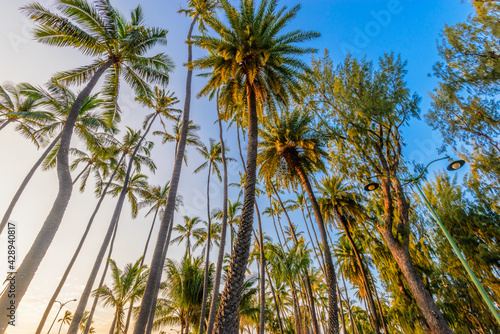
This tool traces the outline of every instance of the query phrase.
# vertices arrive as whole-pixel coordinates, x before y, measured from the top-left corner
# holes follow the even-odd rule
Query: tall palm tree
[[[38,160],[37,160],[23,180],[13,197],[0,223],[0,233],[2,232],[23,192],[37,169],[41,166],[46,169],[56,166],[56,159],[59,149],[59,142],[65,125],[72,106],[76,99],[75,94],[66,87],[51,83],[47,85],[47,89],[26,84],[20,84],[19,87],[21,93],[37,103],[37,108],[44,111],[47,115],[52,115],[34,132],[32,140],[34,141],[51,138],[49,144]],[[97,149],[101,147],[100,137],[95,133],[100,130],[114,130],[103,117],[101,107],[103,102],[97,95],[89,95],[83,102],[81,106],[80,111],[74,125],[77,136],[83,139],[89,148],[93,149]]]
[[[53,294],[46,308],[36,331],[36,334],[40,334],[51,309],[51,308],[63,287],[70,272],[79,255],[84,243],[93,224],[95,218],[115,177],[120,169],[123,168],[122,165],[126,157],[131,157],[136,150],[135,149],[141,139],[140,133],[127,128],[121,144],[118,144],[113,153],[121,157],[116,161],[117,157],[110,157],[110,167],[114,170],[107,181],[104,187],[102,182],[99,181],[96,186],[96,191],[99,197],[99,199],[93,212],[88,222],[85,230],[74,253],[61,278],[56,289]],[[142,164],[148,165],[150,162],[147,156],[148,154],[148,150],[143,148],[137,152],[135,157],[136,169]],[[88,317],[88,310],[83,313],[87,312],[87,319]]]
[[[240,211],[243,204],[237,200],[233,203],[228,198],[227,211],[227,222],[230,228],[230,247],[232,251],[234,244],[234,238],[236,234],[235,231],[235,226],[239,224],[241,216]],[[215,218],[219,219],[223,219],[223,211],[217,211],[214,216]]]
[[[60,334],[61,331],[64,324],[68,324],[70,323],[72,319],[72,315],[71,311],[67,310],[66,310],[62,318],[58,319],[58,323],[59,321],[61,324],[59,328],[58,334]]]
[[[185,256],[191,256],[191,250],[192,246],[191,238],[197,235],[201,235],[203,231],[202,228],[195,228],[196,225],[202,222],[199,217],[193,217],[183,216],[184,224],[179,224],[174,227],[173,230],[178,233],[178,236],[171,240],[170,243],[175,243],[179,244],[185,240],[186,240],[186,249]]]
[[[113,281],[112,288],[105,285],[100,287],[93,292],[93,296],[99,296],[103,302],[104,306],[110,306],[115,308],[114,317],[110,331],[111,334],[115,334],[125,333],[124,329],[125,325],[125,306],[131,301],[140,297],[144,290],[144,286],[148,275],[146,266],[140,264],[142,259],[137,260],[134,264],[130,263],[126,265],[124,269],[120,270],[117,266],[115,261],[111,259],[107,259],[110,264]]]
[[[362,279],[362,284],[367,297],[368,304],[374,317],[374,326],[376,332],[380,332],[379,325],[381,323],[386,327],[382,315],[377,315],[377,312],[369,281],[365,269],[365,264],[362,258],[357,245],[353,238],[350,223],[348,217],[357,217],[362,218],[364,215],[359,196],[354,191],[353,187],[345,183],[343,179],[334,176],[330,176],[322,179],[318,188],[322,195],[319,201],[320,207],[327,221],[334,222],[337,220],[340,224],[351,247],[355,255],[358,266]]]
[[[237,316],[245,271],[248,261],[252,231],[255,196],[256,167],[258,132],[258,122],[257,109],[265,103],[270,104],[278,102],[287,103],[291,97],[295,97],[298,90],[297,78],[301,70],[307,70],[307,65],[294,56],[315,51],[310,48],[300,48],[294,44],[315,38],[320,34],[296,30],[285,34],[281,31],[296,15],[301,6],[296,6],[289,10],[285,8],[277,10],[277,0],[262,1],[257,9],[253,0],[240,2],[240,11],[232,6],[228,0],[220,1],[225,16],[229,18],[229,27],[218,18],[214,16],[206,18],[207,25],[215,31],[217,37],[203,36],[194,38],[194,43],[209,51],[209,55],[194,62],[195,67],[202,69],[210,69],[208,83],[200,93],[202,95],[209,94],[221,86],[222,101],[227,101],[237,96],[246,97],[248,124],[248,150],[245,191],[241,221],[230,268],[221,300],[214,332],[235,332],[237,328]]]
[[[162,137],[162,144],[169,142],[175,142],[175,147],[174,154],[176,157],[182,132],[182,119],[179,115],[175,120],[175,122],[172,127],[172,131],[171,133],[165,130],[154,131],[152,135],[158,135]],[[186,138],[186,146],[192,146],[199,147],[201,144],[200,138],[196,132],[201,128],[191,120],[189,122]],[[185,163],[187,166],[187,156],[185,153],[184,158]]]
[[[272,114],[261,131],[262,140],[259,144],[260,148],[259,160],[261,173],[265,176],[274,175],[275,179],[282,185],[296,187],[299,183],[306,190],[319,228],[324,249],[328,292],[328,306],[329,324],[328,329],[329,333],[338,333],[339,328],[338,317],[338,306],[336,290],[336,276],[326,229],[321,212],[309,179],[310,175],[319,170],[325,169],[322,159],[327,156],[323,148],[324,140],[312,127],[312,117],[301,110],[296,109],[292,111],[284,111],[281,115]]]
[[[148,327],[151,328],[154,317],[157,297],[161,281],[161,269],[165,261],[166,254],[173,225],[173,217],[175,208],[177,192],[185,150],[188,138],[188,134],[190,123],[191,90],[192,88],[192,74],[193,70],[190,64],[192,60],[192,43],[191,39],[193,30],[196,23],[201,19],[201,21],[213,14],[216,2],[212,0],[191,0],[189,3],[190,9],[183,12],[192,19],[187,36],[186,42],[188,49],[186,88],[185,96],[179,141],[176,144],[176,154],[167,203],[158,234],[157,243],[151,264],[151,271],[135,328],[133,334],[144,334]]]
[[[34,131],[33,130],[52,118],[51,114],[42,110],[38,110],[36,103],[37,101],[28,96],[23,95],[20,88],[20,86],[9,83],[0,86],[0,132],[8,125],[12,123],[17,123],[16,130],[33,141],[38,147],[38,141],[34,135]]]
[[[206,194],[207,196],[207,237],[206,250],[204,253],[206,257],[205,266],[205,270],[208,270],[210,249],[211,227],[210,198],[210,180],[211,174],[216,174],[220,182],[222,182],[221,172],[220,174],[219,164],[222,163],[222,159],[221,152],[222,154],[221,142],[217,143],[213,138],[209,138],[210,146],[208,147],[204,145],[196,149],[201,155],[205,161],[201,165],[196,168],[194,172],[197,173],[208,167],[207,186]],[[202,314],[204,316],[208,294],[208,276],[205,272],[205,280],[201,315]],[[202,334],[205,329],[205,320],[203,316],[201,316],[199,334]]]
[[[117,119],[116,103],[118,96],[118,83],[121,76],[138,92],[143,92],[148,86],[146,81],[162,84],[168,84],[168,73],[172,67],[170,59],[162,53],[151,56],[145,55],[151,48],[160,43],[165,43],[167,31],[162,29],[145,27],[143,14],[140,6],[133,10],[130,21],[121,16],[110,4],[108,0],[99,0],[93,5],[84,0],[57,0],[55,4],[60,14],[53,13],[38,3],[34,3],[24,6],[21,10],[31,19],[38,23],[34,37],[41,43],[58,46],[70,46],[94,58],[92,64],[56,74],[54,79],[62,83],[86,84],[78,95],[73,104],[61,135],[59,150],[57,156],[57,171],[59,182],[59,190],[52,208],[34,242],[17,271],[18,281],[16,288],[16,306],[20,303],[51,243],[59,227],[72,193],[72,183],[69,168],[69,149],[75,123],[83,103],[102,76],[106,73],[103,96],[110,104],[112,121]],[[0,299],[0,307],[6,308],[10,300],[5,292]],[[0,324],[0,333],[4,333],[8,322],[3,320]]]

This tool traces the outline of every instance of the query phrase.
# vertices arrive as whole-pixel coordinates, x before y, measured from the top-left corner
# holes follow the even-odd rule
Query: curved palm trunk
[[[78,330],[78,326],[85,310],[92,288],[103,260],[106,251],[114,234],[122,209],[125,199],[135,157],[141,145],[149,131],[154,121],[158,114],[156,114],[151,120],[145,132],[139,141],[132,154],[129,160],[129,163],[127,167],[127,172],[124,180],[123,187],[116,205],[114,212],[104,239],[94,264],[79,302],[69,329],[67,334],[77,334]],[[86,334],[90,329],[93,315],[91,311],[85,329]]]
[[[152,261],[150,267],[150,273],[141,305],[139,316],[134,330],[134,334],[144,334],[147,326],[149,317],[153,318],[156,305],[156,297],[158,293],[159,286],[159,282],[165,259],[163,250],[168,247],[167,244],[170,238],[171,227],[173,224],[172,218],[175,208],[175,203],[186,143],[189,124],[192,78],[192,69],[188,67],[186,83],[186,91],[180,139],[175,160],[167,202],[158,237]],[[192,60],[192,46],[190,42],[193,29],[198,17],[196,14],[190,26],[187,38],[188,50],[188,65]]]
[[[81,250],[92,225],[95,218],[106,195],[107,191],[113,180],[115,176],[125,157],[125,154],[123,154],[120,159],[109,180],[106,185],[100,198],[90,218],[86,228],[74,253],[61,279],[48,304],[45,310],[41,320],[36,331],[36,334],[40,334],[46,321],[52,307],[55,301],[64,285],[69,274]]]
[[[327,278],[328,302],[328,333],[333,334],[339,334],[338,309],[338,304],[336,290],[336,276],[325,226],[320,209],[310,183],[308,178],[305,172],[300,165],[295,164],[294,161],[298,161],[291,158],[289,161],[298,174],[305,189],[309,197],[318,226],[324,247],[324,252]]]
[[[150,240],[155,224],[159,208],[156,208],[152,224],[147,238],[140,265],[141,266],[144,264],[145,258]],[[131,299],[129,309],[127,316],[124,332],[126,334],[130,325],[130,322],[132,314],[134,303],[134,299]]]
[[[363,284],[367,294],[368,304],[373,318],[373,326],[376,333],[380,333],[379,322],[373,297],[362,259],[358,249],[352,237],[350,229],[347,221],[345,217],[340,211],[339,207],[335,205],[335,212],[341,224],[347,238],[354,252],[357,261],[360,268]]]
[[[88,163],[84,168],[76,177],[73,181],[72,183],[73,187],[77,182],[79,179],[91,165],[93,163]]]
[[[69,167],[69,158],[68,156],[73,129],[84,101],[89,95],[103,73],[113,64],[114,60],[109,58],[96,72],[89,82],[76,98],[72,106],[62,132],[59,150],[57,156],[57,172],[59,183],[58,193],[51,209],[43,225],[31,247],[17,271],[16,278],[16,297],[14,305],[16,309],[21,301],[49,247],[60,225],[72,193],[72,182]],[[11,300],[8,295],[8,293],[4,293],[0,299],[0,309],[7,309],[10,305]],[[0,324],[0,334],[4,333],[8,325],[9,317],[4,317]]]
[[[303,275],[305,279],[306,290],[310,306],[311,319],[313,324],[314,332],[316,334],[320,334],[319,327],[316,314],[314,299],[308,271],[305,268],[303,271]],[[284,212],[287,219],[292,236],[296,245],[298,245],[298,239],[295,232],[295,229],[288,214],[287,210],[284,205],[279,194],[276,189],[273,183],[272,185],[273,191],[277,197],[281,207]]]
[[[219,289],[220,285],[225,247],[227,228],[227,216],[228,188],[227,165],[225,154],[225,150],[222,126],[218,102],[218,95],[217,98],[217,107],[219,131],[219,137],[221,144],[221,149],[223,168],[223,212],[221,232],[221,238],[219,247],[219,251],[214,282],[212,300],[207,328],[207,334],[212,334],[214,325],[219,296]]]
[[[253,215],[255,199],[256,168],[257,156],[258,128],[258,122],[256,104],[256,96],[252,86],[247,84],[248,117],[249,119],[248,146],[246,176],[246,181],[244,189],[244,200],[241,217],[241,221],[234,247],[228,274],[224,290],[221,299],[216,319],[215,329],[215,333],[234,333],[238,330],[237,326],[238,314],[245,274],[248,261],[253,229]]]
[[[46,157],[57,143],[61,137],[62,132],[57,136],[56,136],[49,146],[46,149],[41,156],[35,163],[23,180],[11,201],[0,223],[0,235],[8,222],[14,208],[27,185],[38,168],[42,163]]]
[[[207,186],[207,219],[208,223],[207,232],[207,242],[205,256],[206,256],[205,263],[204,282],[202,302],[202,306],[200,316],[199,334],[203,334],[205,329],[205,320],[206,306],[208,295],[208,287],[209,265],[210,244],[211,238],[211,228],[210,205],[210,195],[209,191],[210,187],[210,178],[212,166],[212,161],[210,160],[208,169]]]

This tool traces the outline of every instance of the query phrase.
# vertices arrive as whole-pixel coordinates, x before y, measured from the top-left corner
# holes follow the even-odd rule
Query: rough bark
[[[115,176],[125,157],[125,154],[123,154],[120,159],[110,178],[107,183],[97,204],[87,224],[86,228],[74,253],[61,279],[48,304],[45,310],[41,320],[36,331],[36,334],[40,334],[42,330],[47,318],[54,303],[65,283],[68,276],[81,250],[95,218],[106,195],[107,191],[113,180]]]
[[[59,150],[57,156],[57,172],[59,183],[58,193],[51,209],[36,238],[17,271],[16,278],[16,297],[14,306],[17,308],[30,284],[54,237],[59,227],[72,194],[72,183],[69,165],[69,149],[74,127],[84,100],[88,97],[102,75],[112,64],[114,60],[109,58],[96,72],[89,82],[76,98],[71,108],[62,132]],[[0,309],[6,309],[10,306],[11,298],[9,298],[8,293],[4,293],[0,299]],[[8,325],[9,317],[4,317],[0,324],[0,334],[4,333]]]
[[[166,257],[162,257],[164,249],[168,247],[166,243],[172,224],[171,219],[175,210],[175,204],[186,143],[189,124],[190,106],[191,100],[192,70],[189,64],[188,69],[186,83],[186,93],[183,114],[181,133],[174,165],[164,216],[162,220],[152,261],[150,267],[150,274],[147,281],[146,288],[141,304],[139,315],[133,334],[144,334],[147,326],[150,315],[154,318],[154,310],[156,306],[156,298],[160,284],[158,282],[161,278],[161,274]],[[187,38],[188,50],[188,65],[192,60],[192,52],[191,35],[198,16],[196,14],[190,26]]]
[[[265,287],[266,271],[265,273],[266,264],[264,248],[263,233],[261,218],[257,203],[255,203],[255,207],[257,215],[259,234],[260,261],[260,281],[259,279],[260,287],[260,308],[259,325],[259,329],[258,334],[264,334],[265,324]]]
[[[57,143],[61,137],[62,133],[55,137],[51,143],[46,149],[41,156],[35,163],[25,177],[22,182],[11,201],[0,223],[0,235],[7,224],[14,208],[27,185],[38,168],[43,162],[48,154],[50,153],[53,148]]]
[[[241,217],[240,227],[236,238],[225,287],[222,295],[216,319],[215,328],[215,333],[219,334],[234,333],[237,331],[237,323],[242,289],[244,281],[245,273],[248,261],[253,229],[253,217],[255,198],[256,168],[257,156],[258,128],[258,122],[256,100],[256,96],[252,86],[247,84],[248,117],[249,121],[246,179],[244,190],[244,199]]]

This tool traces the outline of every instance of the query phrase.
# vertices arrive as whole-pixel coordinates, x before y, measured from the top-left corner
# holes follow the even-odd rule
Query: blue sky
[[[423,115],[431,105],[429,95],[436,83],[435,78],[427,77],[437,59],[437,45],[444,25],[464,21],[472,9],[469,3],[456,0],[433,1],[429,0],[415,1],[403,0],[399,1],[347,0],[325,1],[311,0],[303,3],[302,9],[289,28],[319,31],[323,36],[308,44],[322,51],[328,49],[334,62],[341,62],[348,51],[357,56],[375,60],[385,52],[394,51],[408,61],[408,86],[423,98],[421,105]],[[54,72],[76,67],[89,62],[88,58],[71,49],[62,49],[41,45],[32,40],[30,33],[33,25],[16,9],[28,2],[3,0],[0,15],[0,83],[8,81],[16,83],[25,81],[42,85]],[[38,322],[46,302],[58,282],[53,279],[60,277],[96,201],[91,193],[80,194],[75,191],[64,221],[19,310],[19,327],[8,330],[10,334],[30,332]],[[176,12],[183,1],[149,1],[142,2],[148,24],[169,29],[168,45],[160,50],[170,55],[176,64],[168,89],[174,91],[183,102],[186,70],[183,66],[187,53],[184,43],[190,21]],[[18,224],[20,257],[26,253],[49,210],[57,189],[57,181],[54,171],[38,172],[23,196],[12,217]],[[21,180],[40,154],[25,140],[8,128],[0,133],[2,163],[0,167],[0,213],[4,211]],[[78,298],[114,206],[114,200],[108,200],[100,214],[87,246],[59,300]],[[136,220],[132,220],[127,206],[123,211],[116,249],[116,258],[119,266],[138,258],[150,224],[150,218],[143,218],[144,212]],[[205,172],[194,175],[193,170],[203,162],[191,148],[189,154],[189,167],[183,169],[180,190],[185,205],[177,217],[185,214],[205,217]],[[413,121],[404,134],[408,145],[405,149],[406,156],[422,163],[437,157],[436,149],[441,145],[441,137],[421,121]],[[192,105],[192,119],[201,126],[200,136],[206,144],[209,137],[218,138],[214,104],[204,99],[194,99]],[[158,140],[152,155],[159,167],[156,174],[149,179],[152,184],[162,184],[170,178],[173,155],[173,146],[162,146]],[[130,91],[124,84],[120,97],[123,113],[123,124],[137,128],[141,125],[145,111],[134,102]],[[107,328],[111,313],[102,311],[96,316],[96,326],[103,331]],[[138,4],[136,0],[111,1],[124,14]],[[212,194],[212,207],[220,207],[221,190],[214,178]],[[236,158],[235,130],[231,129],[225,135],[231,149],[230,155]],[[231,169],[230,182],[237,182],[239,163],[235,163]],[[185,250],[174,246],[168,256],[179,257]],[[198,92],[203,85],[203,81],[195,76],[193,92]],[[265,220],[265,229],[274,238],[272,226]],[[282,5],[293,6],[300,2],[281,0]],[[5,238],[1,237],[0,249],[4,249]],[[195,49],[195,57],[202,55],[202,51]],[[267,202],[264,198],[260,206],[265,207]],[[49,6],[52,1],[39,1]]]

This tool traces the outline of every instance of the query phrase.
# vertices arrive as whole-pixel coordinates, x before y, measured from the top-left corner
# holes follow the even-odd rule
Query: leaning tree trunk
[[[240,226],[238,232],[223,293],[221,299],[216,319],[215,329],[215,333],[234,333],[238,330],[237,323],[242,289],[244,282],[245,273],[248,261],[253,229],[253,215],[255,199],[255,194],[258,130],[258,122],[256,100],[256,95],[254,89],[247,83],[248,118],[249,120],[246,178],[244,189],[244,201],[242,210]]]
[[[51,210],[31,247],[17,271],[16,276],[16,297],[14,304],[16,310],[21,301],[49,247],[60,225],[72,193],[72,183],[69,165],[69,149],[74,127],[84,101],[89,95],[103,73],[113,64],[114,60],[109,58],[96,72],[89,82],[76,98],[71,108],[62,132],[59,150],[57,156],[57,172],[59,183],[58,193]],[[6,310],[11,304],[11,300],[8,293],[4,293],[0,299],[0,309]],[[8,325],[9,318],[4,317],[4,320],[0,321],[0,334],[4,333]]]
[[[42,163],[46,157],[59,140],[61,137],[62,133],[61,131],[46,149],[41,156],[32,167],[28,173],[25,177],[22,182],[11,201],[0,223],[0,235],[8,222],[14,208],[27,185],[38,168]]]
[[[144,334],[145,332],[149,317],[153,317],[156,304],[156,297],[160,286],[158,281],[161,279],[161,273],[165,260],[162,256],[166,247],[167,237],[172,224],[171,219],[175,209],[175,204],[182,165],[186,143],[189,122],[192,82],[192,71],[190,63],[192,62],[192,52],[191,35],[198,16],[196,14],[190,26],[187,38],[188,50],[188,68],[186,84],[186,91],[180,139],[173,169],[168,197],[163,219],[161,223],[157,241],[152,261],[150,267],[150,273],[147,283],[145,292],[141,303],[140,312],[134,330],[134,334]]]
[[[139,141],[130,158],[122,190],[119,196],[114,212],[104,239],[96,259],[77,307],[74,313],[73,319],[67,334],[77,334],[78,330],[78,327],[84,312],[94,283],[106,251],[109,245],[120,216],[125,199],[135,157],[158,114],[156,114],[151,120],[145,132]],[[90,313],[85,330],[87,333],[91,326],[92,318]]]
[[[206,259],[205,260],[204,281],[202,302],[202,306],[200,316],[199,334],[203,334],[205,329],[205,321],[206,305],[208,296],[209,262],[210,245],[211,237],[211,228],[210,205],[210,196],[209,192],[210,186],[210,180],[212,164],[212,161],[210,160],[208,168],[207,187],[207,219],[208,223],[207,232],[207,242],[205,255]]]
[[[380,325],[379,320],[377,316],[377,312],[374,301],[369,282],[360,253],[352,237],[346,217],[342,214],[338,206],[335,206],[334,210],[341,224],[347,238],[352,248],[354,253],[360,269],[363,282],[367,295],[368,299],[368,305],[371,311],[373,317],[374,323],[373,325],[376,333],[380,333]]]
[[[308,177],[302,167],[293,162],[298,160],[292,158],[289,161],[298,174],[305,189],[309,197],[318,226],[324,248],[324,253],[327,279],[328,303],[328,334],[339,334],[338,307],[336,289],[336,276],[326,230],[320,209],[310,183]]]
[[[221,277],[225,250],[227,227],[228,186],[227,165],[225,154],[225,147],[224,143],[222,125],[220,117],[218,95],[217,98],[217,108],[219,131],[219,137],[221,145],[221,149],[223,168],[223,212],[219,250],[214,282],[211,306],[207,328],[207,334],[212,334],[213,330],[218,302]]]
[[[52,307],[55,301],[64,285],[69,274],[82,248],[90,229],[104,199],[108,189],[112,182],[115,176],[125,157],[125,154],[123,154],[120,159],[110,178],[107,183],[97,204],[90,218],[86,228],[75,251],[73,256],[70,261],[61,279],[48,304],[45,310],[41,320],[36,331],[36,334],[40,334],[46,321]]]

